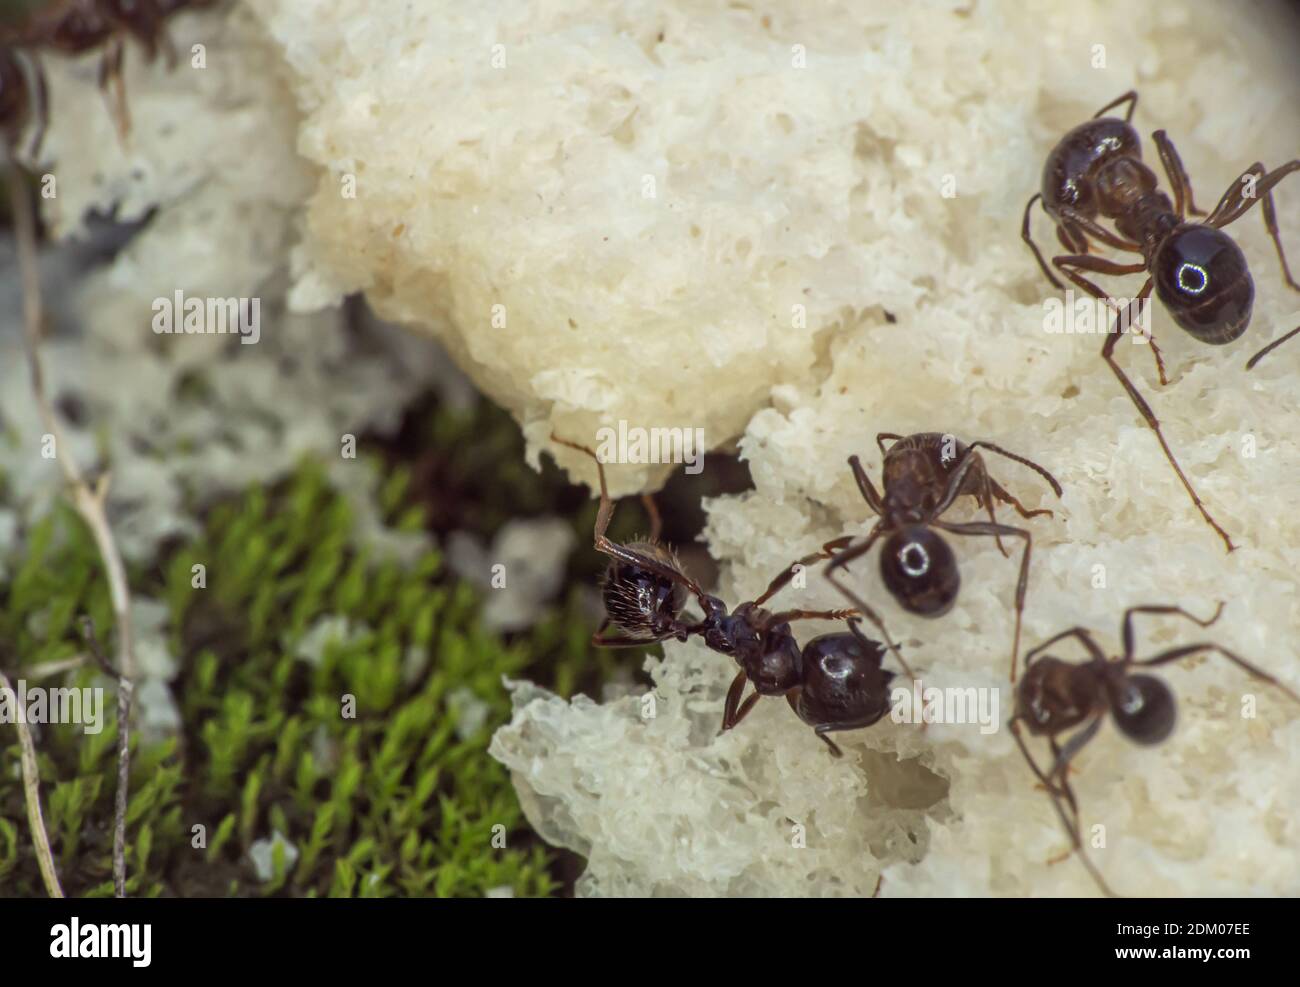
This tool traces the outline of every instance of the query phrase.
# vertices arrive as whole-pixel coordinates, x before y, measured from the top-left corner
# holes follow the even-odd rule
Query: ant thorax
[[[1030,664],[1017,688],[1017,706],[1019,714],[1032,734],[1052,736],[1081,723],[1096,711],[1100,699],[1094,686],[1094,670],[1090,665],[1078,666],[1046,654]]]

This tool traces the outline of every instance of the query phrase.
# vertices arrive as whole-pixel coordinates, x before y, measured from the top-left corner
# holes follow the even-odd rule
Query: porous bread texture
[[[865,533],[874,520],[844,463],[855,452],[878,478],[877,431],[938,431],[994,441],[1043,463],[1065,486],[1060,503],[1030,471],[989,455],[993,475],[1031,508],[1052,507],[1057,516],[1021,522],[1035,537],[1025,647],[1080,624],[1116,653],[1121,612],[1132,604],[1175,603],[1206,617],[1224,600],[1225,616],[1209,631],[1169,617],[1139,619],[1139,654],[1205,639],[1232,649],[1300,689],[1297,496],[1300,485],[1295,389],[1300,343],[1246,374],[1245,359],[1268,340],[1300,323],[1300,295],[1285,287],[1258,208],[1230,228],[1248,256],[1258,289],[1252,328],[1241,342],[1218,349],[1193,342],[1156,306],[1153,325],[1174,381],[1160,389],[1146,347],[1121,340],[1118,357],[1152,402],[1185,469],[1239,547],[1231,556],[1202,521],[1100,355],[1101,337],[1046,333],[1044,300],[1056,298],[1018,237],[1021,210],[1056,139],[1132,85],[1142,93],[1135,120],[1153,162],[1149,132],[1163,126],[1177,144],[1204,209],[1255,159],[1274,167],[1300,155],[1300,111],[1290,22],[1275,8],[1253,7],[1250,18],[1218,5],[981,5],[973,16],[932,4],[888,5],[889,15],[842,9],[799,23],[775,2],[753,6],[753,31],[770,15],[775,51],[808,39],[809,65],[800,84],[826,94],[824,101],[775,95],[763,112],[790,113],[794,128],[763,151],[803,141],[845,148],[846,187],[803,173],[789,187],[755,186],[755,201],[789,201],[800,225],[809,196],[836,196],[846,222],[819,225],[829,240],[805,281],[841,320],[823,332],[813,369],[795,381],[776,377],[740,441],[756,490],[710,503],[706,541],[725,566],[722,593],[733,604],[752,597],[791,560],[841,533]],[[532,821],[547,838],[588,856],[580,894],[870,894],[883,872],[882,895],[1095,895],[1099,891],[1077,860],[1049,864],[1069,843],[1005,727],[986,737],[973,725],[881,724],[837,737],[847,756],[838,762],[780,700],[764,700],[734,732],[716,737],[731,662],[697,644],[666,643],[664,661],[651,660],[653,719],[640,696],[567,702],[518,685],[514,722],[497,734],[492,752],[511,767]],[[1141,749],[1107,726],[1078,759],[1073,777],[1092,859],[1120,895],[1294,895],[1300,892],[1300,710],[1218,656],[1160,669],[1179,698],[1179,724],[1164,745]],[[1016,559],[1003,559],[990,538],[953,539],[964,581],[956,608],[938,621],[908,617],[881,589],[875,556],[854,565],[850,578],[880,610],[927,686],[999,689],[1001,724],[1012,714],[1007,678]],[[741,26],[709,36],[708,55],[689,70],[709,82],[696,107],[723,105],[747,83],[734,66],[753,35]],[[741,306],[784,226],[762,225],[744,271],[706,275],[716,306]],[[1285,242],[1300,261],[1300,181],[1289,179],[1275,193]],[[773,601],[784,608],[843,605],[817,571]],[[744,121],[713,117],[705,147],[736,146]],[[686,351],[703,331],[688,320],[672,335]],[[1050,224],[1035,214],[1037,242],[1056,253]],[[1130,296],[1141,280],[1101,279]],[[964,502],[951,517],[978,521],[979,511]],[[955,177],[956,198],[939,194],[943,174]],[[1105,69],[1091,67],[1096,45],[1105,45]],[[830,627],[798,625],[801,641]],[[1083,652],[1064,644],[1055,653],[1077,661]],[[1043,765],[1047,745],[1029,741]],[[898,318],[884,324],[877,303]]]

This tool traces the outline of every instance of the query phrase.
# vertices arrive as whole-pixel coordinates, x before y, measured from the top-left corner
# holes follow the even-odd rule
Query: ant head
[[[912,613],[929,617],[939,617],[950,609],[958,594],[960,575],[955,557],[950,547],[939,534],[922,525],[909,525],[898,529],[888,536],[881,550],[880,571],[886,587],[904,609]]]
[[[1099,195],[1093,179],[1104,163],[1121,158],[1141,158],[1140,138],[1133,126],[1118,118],[1105,117],[1088,121],[1076,127],[1065,136],[1049,156],[1044,167],[1041,190],[1044,202],[1050,211],[1066,206],[1089,218],[1096,218],[1100,207]]]
[[[1248,327],[1253,307],[1254,289],[1245,256],[1234,240],[1222,231],[1205,225],[1185,225],[1167,236],[1156,252],[1152,266],[1156,293],[1180,327],[1202,342],[1224,345],[1238,338]]]
[[[758,622],[752,619],[751,611],[742,604],[733,614],[729,614],[721,607],[705,617],[703,635],[706,646],[722,654],[733,656],[742,666],[750,656],[761,653],[762,647],[762,634]]]
[[[1111,711],[1117,726],[1125,736],[1139,744],[1151,745],[1160,743],[1172,733],[1176,718],[1176,701],[1170,688],[1159,678],[1145,674],[1135,674],[1118,679],[1110,688]]]
[[[682,583],[659,574],[641,566],[615,561],[607,569],[603,590],[603,598],[609,620],[630,636],[650,640],[660,640],[672,636],[679,636],[680,618],[689,593]],[[678,564],[671,553],[661,546],[637,542],[630,547],[676,569]]]

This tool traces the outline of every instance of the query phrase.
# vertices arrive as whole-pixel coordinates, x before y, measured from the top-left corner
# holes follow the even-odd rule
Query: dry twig
[[[118,783],[116,795],[113,859],[115,890],[117,897],[125,897],[125,824],[129,776],[129,716],[135,667],[129,593],[125,567],[108,522],[106,509],[109,475],[101,474],[92,489],[72,457],[47,392],[39,352],[43,320],[34,217],[27,191],[23,186],[20,170],[12,161],[7,169],[23,288],[25,342],[34,398],[48,435],[53,436],[57,458],[69,487],[74,507],[90,529],[104,563],[117,630],[118,662],[115,670],[105,659],[103,663],[118,682]],[[92,654],[101,659],[92,629],[87,627]],[[42,829],[35,837],[39,846],[43,839],[48,855],[48,840]],[[35,813],[39,820],[39,803]]]

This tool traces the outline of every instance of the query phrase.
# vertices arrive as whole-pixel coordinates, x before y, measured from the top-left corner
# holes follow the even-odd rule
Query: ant
[[[1130,122],[1139,96],[1131,90],[1098,111],[1091,120],[1071,130],[1047,156],[1040,190],[1026,204],[1021,233],[1049,281],[1058,289],[1062,287],[1030,236],[1030,214],[1034,203],[1040,200],[1068,254],[1055,256],[1051,265],[1078,287],[1111,306],[1117,313],[1101,354],[1157,438],[1166,457],[1198,510],[1231,552],[1235,547],[1225,530],[1214,520],[1178,464],[1151,407],[1113,358],[1120,325],[1131,326],[1133,311],[1154,291],[1179,326],[1201,342],[1223,346],[1245,333],[1252,313],[1254,286],[1243,251],[1222,229],[1243,216],[1261,198],[1265,228],[1273,239],[1287,285],[1300,291],[1289,269],[1279,234],[1272,189],[1288,175],[1300,169],[1300,158],[1268,172],[1259,161],[1247,168],[1208,215],[1196,207],[1190,181],[1172,142],[1162,129],[1152,135],[1173,192],[1174,200],[1158,188],[1158,176],[1142,162],[1140,138]],[[1147,274],[1146,282],[1121,313],[1105,291],[1082,275],[1083,271],[1109,275]],[[1089,255],[1092,241],[1141,257],[1129,265]],[[1146,332],[1162,387],[1168,384],[1161,353]],[[1271,349],[1299,332],[1299,327],[1250,359],[1248,370]],[[1126,103],[1124,119],[1102,115]],[[1099,219],[1113,220],[1114,232],[1101,224]],[[1187,222],[1188,216],[1205,217],[1202,222]]]
[[[31,153],[37,153],[49,120],[44,73],[34,49],[44,48],[61,54],[78,55],[102,47],[99,74],[100,89],[115,93],[111,111],[120,139],[125,141],[130,131],[130,119],[122,77],[122,63],[126,38],[135,38],[144,48],[146,60],[153,61],[161,47],[171,68],[176,64],[176,54],[165,32],[164,23],[169,16],[186,7],[208,6],[213,0],[64,0],[41,8],[18,26],[0,33],[0,44],[28,50],[35,82],[34,87],[37,136]],[[17,112],[6,99],[0,117],[11,143],[15,144],[12,128],[26,123],[27,111]],[[14,59],[12,51],[0,52],[0,72],[9,75],[2,82],[13,83]],[[21,95],[25,86],[15,86],[13,91]]]
[[[906,436],[882,432],[875,437],[883,456],[882,471],[883,497],[876,489],[856,454],[847,460],[862,494],[879,519],[865,538],[855,546],[851,535],[827,543],[822,551],[835,556],[825,574],[842,595],[861,610],[865,604],[847,586],[835,580],[835,573],[866,553],[883,536],[879,570],[886,587],[901,607],[911,613],[934,618],[948,612],[958,595],[960,574],[954,553],[938,531],[961,535],[993,536],[1005,557],[1001,536],[1024,538],[1015,602],[1016,612],[1010,678],[1015,680],[1032,538],[1027,530],[998,523],[994,510],[995,501],[1013,506],[1024,519],[1053,514],[1049,509],[1029,510],[990,477],[979,450],[984,448],[1035,470],[1060,498],[1063,490],[1051,473],[1036,463],[984,440],[966,445],[949,435],[930,432]],[[953,523],[940,519],[958,497],[969,494],[989,513],[989,522]]]
[[[808,555],[780,573],[760,596],[729,611],[721,599],[706,593],[683,571],[672,551],[657,542],[658,523],[650,538],[624,545],[613,542],[606,534],[613,510],[601,461],[593,449],[552,435],[552,441],[590,456],[596,463],[601,493],[594,533],[594,548],[611,557],[602,590],[608,616],[591,640],[594,645],[613,647],[645,645],[672,638],[682,641],[698,634],[709,649],[734,658],[740,668],[727,693],[721,731],[732,729],[750,712],[760,696],[787,696],[796,713],[812,726],[838,757],[840,750],[825,734],[834,730],[853,729],[876,722],[887,709],[883,689],[893,674],[880,671],[882,647],[863,636],[851,622],[849,633],[822,635],[801,650],[789,626],[791,621],[809,619],[839,620],[859,616],[859,610],[806,610],[768,611],[762,604],[787,584],[800,568],[831,555],[825,550]],[[908,674],[912,674],[878,617],[865,604],[862,611],[879,629]],[[694,596],[705,616],[697,621],[682,618],[688,596]],[[752,682],[755,691],[742,703],[746,682]],[[604,632],[611,623],[621,632],[611,637]]]
[[[1221,602],[1209,620],[1203,620],[1178,607],[1165,605],[1136,606],[1125,611],[1122,622],[1123,655],[1109,659],[1088,630],[1075,626],[1038,646],[1026,656],[1026,671],[1017,689],[1015,712],[1008,725],[1028,764],[1050,797],[1075,851],[1105,895],[1116,896],[1083,851],[1078,803],[1068,779],[1071,760],[1096,736],[1108,712],[1125,738],[1147,747],[1163,742],[1174,730],[1177,705],[1172,691],[1162,679],[1132,669],[1165,665],[1203,652],[1218,653],[1254,677],[1277,688],[1298,704],[1300,696],[1272,676],[1216,643],[1198,643],[1173,647],[1145,660],[1135,658],[1134,615],[1177,615],[1208,629],[1218,620],[1224,608]],[[1062,639],[1077,638],[1091,658],[1079,665],[1048,655],[1034,659]],[[1032,757],[1018,729],[1021,721],[1031,735],[1048,738],[1053,760],[1050,769],[1044,772]],[[1057,739],[1064,733],[1086,723],[1084,727],[1061,744]]]

